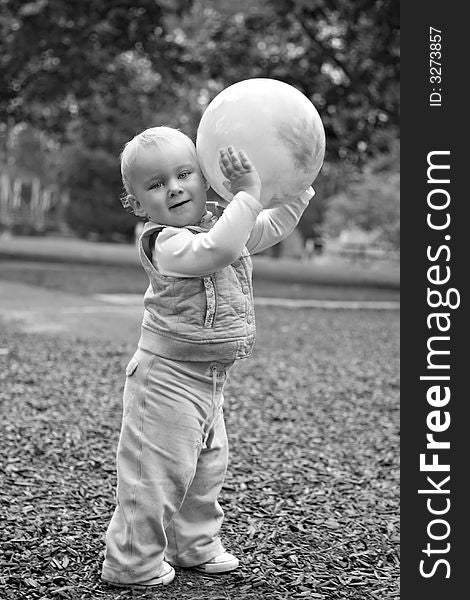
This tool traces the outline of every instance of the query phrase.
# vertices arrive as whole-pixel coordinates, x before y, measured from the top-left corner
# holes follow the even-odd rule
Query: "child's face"
[[[208,187],[203,177],[196,159],[184,142],[184,141],[164,144],[161,148],[153,147],[140,148],[130,176],[133,192],[128,198],[137,216],[145,216],[157,223],[179,227],[198,223],[204,214]]]

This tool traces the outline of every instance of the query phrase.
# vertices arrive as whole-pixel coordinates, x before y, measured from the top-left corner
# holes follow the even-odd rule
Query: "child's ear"
[[[132,208],[135,215],[143,217],[147,216],[147,214],[145,210],[139,201],[134,195],[130,194],[126,196],[126,200],[128,203]]]
[[[211,186],[209,182],[204,177],[204,182],[206,192],[207,191],[209,190]]]

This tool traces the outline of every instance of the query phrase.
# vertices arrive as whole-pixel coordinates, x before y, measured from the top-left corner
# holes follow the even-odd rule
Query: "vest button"
[[[250,324],[252,323],[253,319],[251,315],[248,315],[247,318],[247,323]]]
[[[245,285],[242,288],[242,292],[246,295],[250,294],[249,293],[249,287]]]

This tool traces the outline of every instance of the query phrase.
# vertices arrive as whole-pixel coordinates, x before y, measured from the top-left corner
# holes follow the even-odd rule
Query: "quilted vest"
[[[139,240],[139,257],[149,279],[149,286],[144,297],[144,312],[139,347],[166,358],[190,361],[231,361],[249,356],[253,350],[256,334],[252,282],[252,263],[247,248],[243,250],[242,255],[230,265],[207,276],[187,277],[177,277],[162,275],[152,263],[151,241],[165,226],[147,221]],[[206,219],[199,225],[185,227],[194,234],[207,231],[215,221]]]

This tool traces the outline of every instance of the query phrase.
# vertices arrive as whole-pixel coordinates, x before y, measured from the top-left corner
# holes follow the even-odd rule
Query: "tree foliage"
[[[87,230],[105,234],[105,230],[129,233],[134,222],[131,216],[122,212],[118,199],[121,189],[119,176],[118,155],[124,143],[138,131],[157,120],[170,121],[184,82],[182,48],[168,31],[168,20],[172,17],[179,18],[187,6],[186,0],[168,3],[143,0],[137,4],[120,0],[71,2],[59,0],[37,0],[25,3],[18,0],[4,0],[3,7],[6,16],[3,22],[0,98],[0,107],[4,129],[3,153],[7,154],[16,123],[25,122],[44,132],[59,145],[53,168],[62,184],[70,189],[71,204],[68,210],[69,223],[82,236]]]
[[[136,62],[131,71],[142,67],[144,80],[146,61],[154,64],[156,81],[147,80],[140,91],[145,94],[153,84],[159,86],[161,95],[171,94],[173,85],[181,82],[181,71],[176,67],[180,59],[180,47],[165,33],[165,14],[179,15],[187,5],[186,0],[179,0],[167,4],[153,0],[142,0],[138,3],[116,0],[83,0],[79,2],[65,2],[61,0],[36,0],[26,3],[20,0],[3,0],[2,7],[5,12],[2,35],[2,84],[0,88],[0,105],[3,111],[16,122],[25,120],[52,133],[65,134],[69,121],[81,117],[86,119],[92,116],[97,97],[111,108],[114,103],[108,104],[110,95],[118,91],[116,87],[126,70],[126,62]],[[132,98],[127,97],[126,109],[134,110]]]
[[[400,204],[399,187],[400,179],[398,161],[398,149],[396,145],[389,154],[376,157],[350,185],[347,189],[331,197],[325,213],[324,224],[324,230],[326,234],[332,237],[340,236],[341,232],[354,229],[374,234],[376,242],[389,248],[398,249],[400,245]]]

